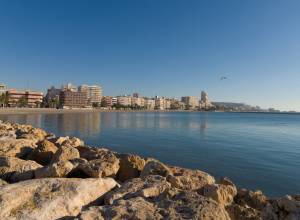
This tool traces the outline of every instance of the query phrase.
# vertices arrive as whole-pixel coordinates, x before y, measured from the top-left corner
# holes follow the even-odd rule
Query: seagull
[[[226,80],[228,78],[224,76],[222,76],[221,78],[220,76],[220,80]]]

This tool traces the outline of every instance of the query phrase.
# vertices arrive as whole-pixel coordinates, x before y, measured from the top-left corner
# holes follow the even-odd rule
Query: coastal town
[[[60,88],[56,88],[53,86],[47,90],[46,94],[40,91],[34,91],[30,89],[26,89],[22,90],[13,88],[9,88],[4,84],[0,82],[0,106],[10,108],[23,108],[21,107],[34,108],[75,109],[89,109],[94,108],[106,110],[172,110],[205,111],[233,111],[260,112],[264,111],[273,112],[277,112],[279,111],[271,108],[266,110],[262,109],[258,106],[252,106],[241,103],[219,102],[212,102],[205,91],[201,92],[200,97],[192,96],[184,96],[180,98],[172,98],[160,96],[150,97],[141,96],[138,92],[131,95],[104,96],[102,87],[98,85],[88,85],[84,84],[77,87],[71,83],[63,84]]]

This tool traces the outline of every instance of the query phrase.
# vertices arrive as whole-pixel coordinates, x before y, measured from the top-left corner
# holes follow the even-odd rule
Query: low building
[[[153,99],[145,99],[145,104],[144,105],[146,109],[150,110],[154,110],[155,108],[155,100]]]
[[[131,99],[131,105],[134,106],[143,107],[145,103],[144,102],[144,98],[136,97],[133,96]]]
[[[42,102],[43,102],[43,94],[42,92],[38,92],[26,90],[21,90],[11,89],[6,93],[8,97],[8,103],[9,107],[40,107]]]
[[[118,98],[116,97],[112,97],[112,105],[116,105],[118,102]]]
[[[86,93],[77,91],[78,92],[70,91],[61,91],[59,99],[61,108],[84,108],[88,106],[88,102],[87,98]]]
[[[131,101],[132,97],[130,96],[118,96],[117,99],[117,103],[122,106],[131,106]]]
[[[155,100],[155,109],[162,110],[166,109],[165,108],[165,99],[161,97],[156,97]]]
[[[113,103],[113,97],[109,96],[104,96],[102,97],[101,106],[104,107],[108,107],[108,108],[112,107]]]

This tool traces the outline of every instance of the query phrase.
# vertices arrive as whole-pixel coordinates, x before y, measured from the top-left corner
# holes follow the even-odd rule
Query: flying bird
[[[220,76],[220,80],[226,80],[228,78],[224,76],[222,76],[221,78]]]

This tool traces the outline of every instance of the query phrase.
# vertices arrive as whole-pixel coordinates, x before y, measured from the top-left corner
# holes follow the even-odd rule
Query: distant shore
[[[38,114],[42,113],[49,114],[53,113],[54,114],[75,113],[84,113],[111,112],[200,112],[202,111],[188,110],[127,110],[129,109],[123,110],[103,109],[94,108],[92,109],[87,108],[73,109],[65,109],[45,108],[0,108],[0,115],[15,114]],[[277,114],[300,114],[299,112],[251,112],[247,111],[243,112],[239,111],[216,111],[216,112],[238,113],[256,113]],[[211,112],[215,112],[215,111],[211,111]]]

